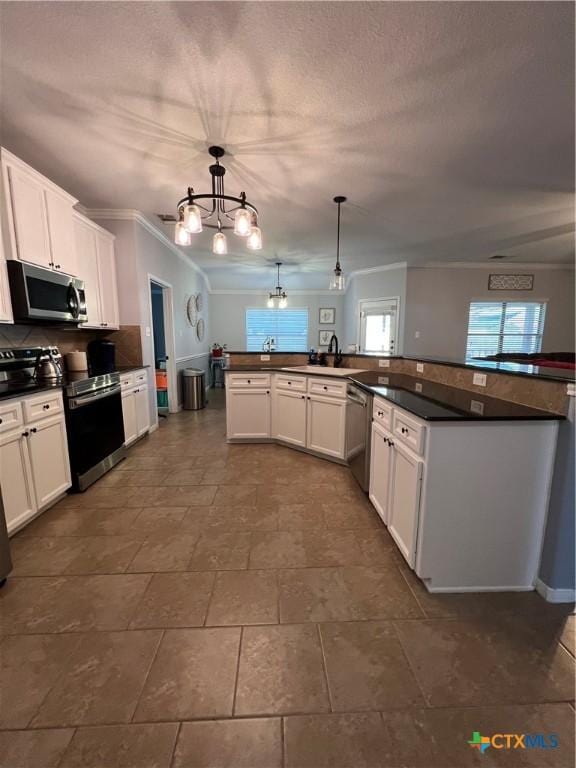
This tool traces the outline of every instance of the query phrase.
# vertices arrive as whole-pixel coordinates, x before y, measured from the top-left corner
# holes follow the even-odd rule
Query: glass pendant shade
[[[342,272],[338,270],[335,270],[330,282],[329,289],[336,291],[343,291],[345,288],[345,278]]]
[[[286,297],[282,297],[279,302],[279,308],[283,309],[287,307],[287,299]]]
[[[247,248],[253,250],[262,250],[262,236],[261,229],[257,226],[253,226],[247,239]]]
[[[177,245],[184,246],[189,246],[191,243],[191,237],[190,233],[186,228],[183,221],[178,221],[175,226],[175,231],[174,240]]]
[[[227,242],[225,234],[221,232],[217,232],[213,238],[213,254],[223,255],[227,254]]]
[[[274,306],[274,301],[272,297],[269,297],[268,301],[267,299],[267,307],[269,308],[273,308]]]
[[[240,208],[235,212],[234,225],[234,233],[239,236],[243,237],[247,237],[251,234],[252,226],[252,212],[245,208]]]
[[[197,205],[187,205],[184,209],[183,221],[185,227],[189,233],[194,234],[202,232],[202,221],[200,211]]]

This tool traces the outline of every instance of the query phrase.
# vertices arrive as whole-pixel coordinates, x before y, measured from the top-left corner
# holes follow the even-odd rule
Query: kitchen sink
[[[363,372],[366,370],[364,369],[342,368],[337,368],[314,365],[305,365],[301,366],[283,367],[280,369],[284,371],[289,371],[297,373],[312,373],[324,375],[332,377],[344,377]]]

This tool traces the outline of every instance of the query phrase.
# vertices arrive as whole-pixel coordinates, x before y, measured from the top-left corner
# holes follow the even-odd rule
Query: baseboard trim
[[[154,423],[149,427],[149,433],[151,433],[155,431],[159,428],[159,424],[158,421]]]
[[[554,603],[569,603],[576,602],[576,589],[562,588],[558,589],[552,588],[539,579],[537,579],[535,585],[536,590],[547,602]]]

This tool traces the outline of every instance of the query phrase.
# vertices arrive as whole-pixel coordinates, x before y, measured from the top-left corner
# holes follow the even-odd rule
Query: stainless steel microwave
[[[19,322],[41,321],[46,322],[67,322],[76,324],[88,320],[86,307],[84,281],[71,276],[15,260],[9,260],[7,263],[14,321]]]

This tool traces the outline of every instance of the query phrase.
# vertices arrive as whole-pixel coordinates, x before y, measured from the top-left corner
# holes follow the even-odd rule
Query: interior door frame
[[[152,330],[149,343],[151,350],[151,359],[155,363],[154,350],[152,300],[152,283],[159,285],[162,289],[164,320],[164,328],[167,363],[166,367],[168,382],[168,407],[169,413],[178,413],[177,373],[175,351],[175,339],[173,297],[173,285],[148,272],[148,303],[149,325]],[[154,403],[157,403],[155,375],[152,381],[151,388],[154,394]],[[156,422],[158,418],[157,408],[155,408]]]
[[[357,305],[357,349],[360,354],[372,354],[377,355],[386,353],[366,353],[362,352],[362,304],[389,301],[395,301],[397,305],[396,320],[396,334],[394,355],[400,355],[402,351],[400,347],[399,339],[400,331],[400,316],[401,300],[400,296],[392,296],[388,297],[363,298],[358,300]]]

